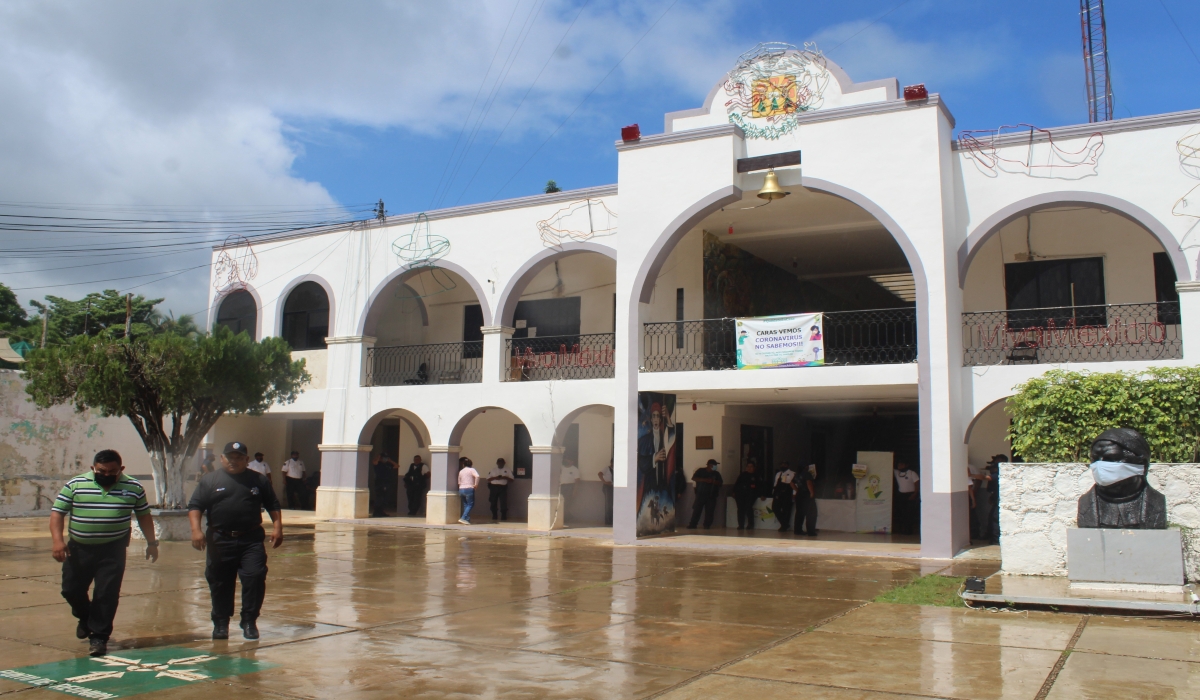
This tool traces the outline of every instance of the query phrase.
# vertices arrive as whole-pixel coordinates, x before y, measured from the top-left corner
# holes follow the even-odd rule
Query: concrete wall
[[[72,477],[89,470],[95,453],[103,449],[115,449],[122,455],[127,473],[142,481],[150,499],[154,501],[153,480],[145,477],[151,473],[150,461],[140,437],[126,418],[104,418],[91,411],[77,414],[71,406],[59,406],[46,410],[37,409],[28,399],[25,389],[27,382],[17,370],[0,370],[0,516],[7,517],[48,513],[52,501],[63,484]]]
[[[704,319],[703,278],[703,232],[699,227],[687,233],[676,245],[667,258],[655,281],[650,302],[641,308],[641,322],[676,321],[676,296],[678,287],[684,289],[685,320]]]
[[[1010,418],[1006,412],[1004,402],[999,402],[985,409],[976,419],[971,429],[968,445],[968,464],[981,468],[996,454],[1003,454],[1011,457],[1011,446],[1007,436]]]
[[[1002,310],[1006,308],[1004,263],[1026,262],[1030,241],[1036,260],[1063,258],[1104,257],[1105,302],[1112,304],[1155,302],[1153,254],[1164,250],[1161,244],[1146,230],[1123,216],[1096,208],[1073,208],[1038,211],[1009,223],[983,245],[969,267],[963,292],[964,311]],[[1027,223],[1031,223],[1027,242]]]
[[[1078,498],[1095,484],[1086,464],[1002,464],[1000,479],[1000,513],[1002,572],[1008,574],[1067,576],[1067,530],[1076,526]],[[1185,571],[1189,581],[1200,581],[1200,491],[1200,464],[1152,464],[1148,477],[1151,485],[1166,496],[1169,526],[1182,529],[1185,552]]]

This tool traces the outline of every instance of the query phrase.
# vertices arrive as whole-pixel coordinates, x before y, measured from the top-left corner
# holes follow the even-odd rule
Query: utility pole
[[[1092,123],[1113,120],[1113,94],[1109,74],[1109,61],[1107,49],[1106,28],[1103,0],[1080,0],[1080,11],[1089,121]]]
[[[131,331],[131,322],[132,306],[131,304],[132,294],[127,292],[126,301],[126,308],[125,331],[125,338],[129,338]]]
[[[48,319],[49,310],[47,306],[43,312],[42,330],[40,348],[45,349],[47,341]]]
[[[91,299],[89,298],[87,302],[85,313],[85,322],[83,332],[84,336],[88,335],[88,329],[90,313]]]

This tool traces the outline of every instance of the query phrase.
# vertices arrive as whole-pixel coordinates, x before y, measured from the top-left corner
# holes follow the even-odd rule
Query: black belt
[[[240,531],[232,530],[226,530],[218,528],[210,528],[210,530],[227,537],[238,538],[244,535],[250,534],[252,530],[244,530]]]

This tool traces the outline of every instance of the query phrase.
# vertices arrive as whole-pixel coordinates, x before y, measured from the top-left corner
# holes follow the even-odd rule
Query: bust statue
[[[1128,428],[1117,428],[1104,431],[1092,444],[1090,449],[1091,469],[1097,484],[1079,498],[1077,526],[1082,528],[1143,529],[1167,529],[1166,497],[1148,485],[1147,476],[1150,460],[1150,449],[1144,437],[1135,430]]]

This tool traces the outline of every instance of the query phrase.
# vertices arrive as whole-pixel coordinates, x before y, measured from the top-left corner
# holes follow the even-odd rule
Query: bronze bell
[[[773,168],[767,171],[765,178],[764,185],[757,195],[758,198],[769,200],[781,199],[791,193],[784,191],[780,188],[777,176]]]

